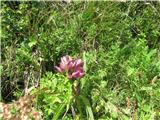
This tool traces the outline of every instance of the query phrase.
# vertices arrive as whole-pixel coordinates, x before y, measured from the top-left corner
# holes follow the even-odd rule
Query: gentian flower
[[[79,59],[73,59],[69,56],[67,55],[63,57],[62,56],[61,61],[59,67],[57,66],[54,67],[56,68],[58,72],[63,73],[67,73],[67,77],[70,79],[75,79],[83,77],[85,74],[84,70],[83,69],[83,64],[84,64],[82,60],[78,58]]]
[[[62,73],[67,71],[69,68],[68,66],[69,62],[73,59],[71,57],[67,55],[68,56],[63,56],[61,59],[60,66],[59,67],[57,66],[54,67],[58,70],[58,72]]]

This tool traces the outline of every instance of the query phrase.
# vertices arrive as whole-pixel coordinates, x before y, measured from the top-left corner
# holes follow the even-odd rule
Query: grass
[[[80,120],[84,119],[89,120],[127,120],[131,119],[150,120],[158,120],[160,116],[160,108],[159,104],[160,100],[160,42],[159,40],[160,36],[160,3],[155,1],[148,2],[114,2],[96,1],[92,2],[82,1],[74,1],[69,3],[57,1],[32,1],[28,2],[20,1],[2,1],[1,4],[2,9],[1,28],[2,33],[1,38],[1,89],[2,89],[1,96],[3,103],[13,103],[27,94],[36,96],[34,108],[41,113],[41,117],[46,120],[55,119],[63,119],[67,120],[72,119]],[[65,76],[60,74],[55,70],[54,66],[59,64],[60,58],[65,55],[69,55],[75,58],[80,57],[84,63],[84,69],[86,74],[83,78],[79,79],[74,82],[70,82]],[[74,95],[73,90],[80,90],[80,95]]]

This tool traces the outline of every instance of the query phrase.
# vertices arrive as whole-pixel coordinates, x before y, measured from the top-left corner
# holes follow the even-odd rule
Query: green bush
[[[60,115],[61,114],[63,113],[61,112],[65,112],[65,108],[69,106],[71,104],[72,94],[72,85],[69,81],[69,80],[64,77],[65,76],[55,75],[51,73],[47,73],[46,76],[43,77],[40,82],[40,92],[38,98],[38,104],[37,104],[42,111],[43,113],[44,119],[53,119],[51,118],[58,119]]]
[[[159,88],[160,86],[160,30],[159,22],[160,18],[160,2],[113,2],[101,2],[73,1],[69,3],[57,1],[31,1],[27,2],[23,1],[2,1],[1,4],[1,44],[1,78],[2,102],[8,102],[17,99],[21,96],[27,94],[28,88],[36,87],[36,89],[46,87],[49,92],[56,91],[56,94],[41,93],[38,97],[37,102],[37,109],[42,112],[43,119],[53,119],[57,114],[57,118],[72,119],[71,106],[67,108],[67,105],[73,103],[67,100],[71,94],[71,87],[64,76],[57,74],[54,68],[58,63],[61,57],[65,55],[78,56],[84,60],[84,68],[86,73],[85,77],[80,80],[81,86],[81,90],[80,94],[77,98],[79,102],[73,104],[76,114],[76,119],[125,119],[127,120],[133,118],[138,119],[158,119],[160,116],[159,96],[160,92]]]

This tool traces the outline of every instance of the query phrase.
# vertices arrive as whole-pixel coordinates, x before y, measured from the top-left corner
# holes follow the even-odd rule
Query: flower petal
[[[56,66],[55,65],[56,70],[61,73],[64,71],[60,68],[61,67]]]
[[[80,66],[84,66],[82,65],[84,64],[81,59],[77,59],[76,61],[75,59],[76,67]]]
[[[74,70],[76,63],[75,64],[74,60],[73,60],[69,62],[68,65],[69,70],[72,71]]]
[[[78,58],[79,59],[73,59],[69,56],[67,55],[62,57],[61,56],[61,61],[59,67],[55,66],[55,67],[57,70],[57,71],[62,73],[63,72],[68,72],[68,78],[70,79],[74,79],[83,77],[85,75],[85,71],[83,69],[83,64],[84,64],[82,60]]]
[[[83,69],[78,69],[80,70],[77,70],[70,75],[71,78],[80,78],[84,76],[85,75],[85,71],[84,73]]]

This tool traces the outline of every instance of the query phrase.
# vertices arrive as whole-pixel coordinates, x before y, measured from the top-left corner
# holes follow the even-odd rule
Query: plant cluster
[[[58,70],[58,72],[62,73],[65,72],[68,76],[69,79],[74,79],[83,77],[85,74],[83,68],[83,63],[81,59],[73,59],[69,56],[65,56],[61,58],[61,62],[59,67],[57,66],[54,67]]]
[[[33,117],[34,110],[38,113],[40,118],[45,120],[60,119],[69,120],[73,119],[78,120],[128,120],[132,119],[147,120],[158,120],[160,117],[160,31],[160,1],[136,1],[138,2],[128,1],[119,2],[111,1],[73,1],[69,2],[63,1],[2,1],[1,4],[1,58],[0,72],[1,78],[1,92],[0,99],[4,110],[3,118],[10,117],[14,117],[20,119],[21,113],[29,108],[29,112],[25,112],[25,116]],[[25,104],[25,100],[29,100],[26,105],[20,108],[11,110],[14,113],[8,112],[10,104],[16,104],[20,101]],[[33,103],[31,96],[36,96]]]

